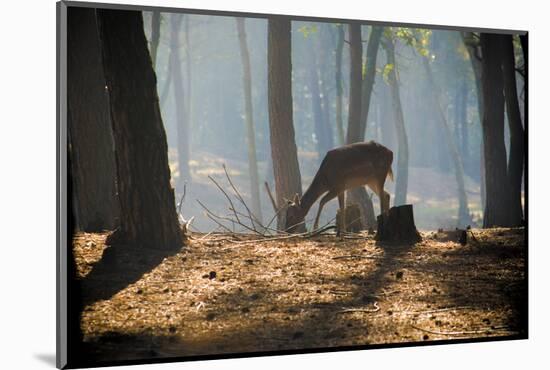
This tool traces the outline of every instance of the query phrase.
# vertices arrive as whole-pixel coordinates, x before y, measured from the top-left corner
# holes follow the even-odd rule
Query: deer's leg
[[[318,224],[320,216],[322,209],[326,203],[336,197],[336,193],[332,192],[328,192],[320,201],[319,206],[315,220],[313,229],[315,230],[318,228]]]
[[[345,191],[344,191],[340,193],[339,192],[338,197],[339,204],[341,219],[341,225],[340,229],[342,230],[337,230],[337,232],[340,236],[341,232],[345,232],[347,228],[346,229],[345,200]]]

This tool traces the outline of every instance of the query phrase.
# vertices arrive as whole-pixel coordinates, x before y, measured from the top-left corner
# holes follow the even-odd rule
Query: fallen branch
[[[375,307],[372,309],[363,309],[355,308],[343,309],[337,312],[337,314],[343,313],[358,312],[374,313],[379,311],[380,309],[377,302],[374,302],[373,306]]]
[[[341,256],[338,256],[331,258],[335,260],[340,259],[379,259],[383,257],[375,256],[371,256],[353,255],[345,255]]]
[[[415,329],[432,334],[436,335],[455,336],[460,336],[478,334],[490,334],[496,331],[503,331],[514,332],[507,327],[500,327],[486,328],[481,330],[461,331],[451,331],[447,332],[441,331],[435,331],[418,327],[414,325],[410,325]]]
[[[222,165],[227,179],[230,185],[234,191],[238,199],[242,204],[245,208],[249,216],[252,225],[254,229],[256,229],[254,225],[255,221],[258,225],[262,226],[262,224],[254,214],[252,213],[236,187],[233,183],[227,171],[225,164]]]
[[[208,176],[208,177],[218,188],[225,196],[226,198],[229,202],[231,207],[229,208],[235,210],[236,209],[231,199],[227,193],[225,191],[218,183],[214,178],[209,175]],[[238,215],[234,212],[236,220],[240,224],[241,222]]]

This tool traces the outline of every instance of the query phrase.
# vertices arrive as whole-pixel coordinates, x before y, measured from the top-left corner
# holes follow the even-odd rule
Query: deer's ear
[[[294,199],[294,201],[293,202],[298,205],[300,204],[300,198],[298,193],[296,193]]]

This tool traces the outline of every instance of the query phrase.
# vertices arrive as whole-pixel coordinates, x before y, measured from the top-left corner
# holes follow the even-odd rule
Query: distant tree
[[[359,124],[359,131],[357,135],[358,138],[364,139],[367,126],[367,120],[369,113],[370,104],[373,88],[375,82],[377,58],[381,36],[383,31],[383,27],[377,26],[372,26],[367,44],[366,57],[366,62],[362,85],[362,95],[361,114]]]
[[[407,135],[401,102],[400,93],[399,82],[397,74],[398,67],[395,56],[395,50],[393,32],[390,27],[386,29],[382,43],[385,50],[387,63],[384,69],[384,73],[387,77],[387,82],[390,88],[393,116],[396,132],[398,145],[397,168],[394,205],[397,206],[405,204],[407,199],[409,156],[408,140]]]
[[[308,42],[310,60],[307,69],[309,81],[309,86],[311,94],[311,100],[315,133],[317,141],[317,150],[319,155],[319,159],[322,159],[328,150],[332,149],[333,146],[332,133],[327,121],[328,117],[325,113],[326,106],[323,106],[322,96],[320,89],[320,83],[321,73],[320,64],[317,55],[320,45],[321,36],[318,31]]]
[[[252,99],[251,76],[250,57],[248,49],[245,22],[245,18],[236,18],[236,22],[237,28],[242,62],[243,74],[242,81],[243,81],[245,121],[247,136],[250,186],[251,191],[252,211],[254,215],[261,224],[262,218],[259,187],[259,178],[256,152],[255,131],[253,117]]]
[[[97,9],[97,14],[106,86],[109,93],[109,101],[116,154],[118,193],[120,204],[120,227],[108,237],[107,244],[124,244],[162,249],[173,249],[182,246],[182,238],[175,206],[174,192],[170,184],[170,172],[168,161],[166,137],[161,117],[156,89],[156,79],[144,34],[142,14],[138,11]]]
[[[179,35],[181,26],[182,14],[171,14],[170,53],[171,77],[173,80],[173,87],[176,118],[177,136],[178,164],[179,174],[177,187],[182,191],[185,182],[191,182],[192,178],[189,165],[190,156],[189,131],[189,123],[186,118],[184,84],[182,76],[182,67],[180,51],[180,39]]]
[[[458,219],[458,227],[465,227],[471,223],[471,219],[468,207],[468,202],[465,188],[463,163],[456,143],[454,139],[445,114],[441,105],[440,99],[441,93],[439,90],[438,85],[435,83],[429,62],[427,58],[422,58],[422,61],[432,95],[433,105],[437,115],[437,120],[442,127],[444,134],[446,146],[450,152],[453,164],[455,176],[457,183],[458,198],[459,202]]]
[[[504,140],[504,96],[503,92],[504,86],[502,67],[504,40],[504,35],[481,33],[482,69],[482,82],[484,107],[483,124],[483,135],[486,185],[486,200],[483,227],[509,226],[512,224],[510,214],[510,201],[509,180],[507,174],[506,150]]]
[[[342,62],[344,42],[345,32],[344,26],[341,24],[337,24],[337,40],[335,56],[336,57],[335,66],[335,75],[336,97],[336,124],[338,137],[340,145],[345,144],[345,140],[343,120],[343,92],[342,69]]]
[[[524,131],[522,123],[517,91],[515,59],[513,41],[512,35],[503,35],[503,56],[502,63],[505,103],[510,133],[510,144],[508,166],[507,168],[510,185],[510,221],[512,225],[517,226],[521,225],[522,219],[521,187],[524,162]]]
[[[359,78],[359,80],[351,83],[360,83],[361,93],[361,97],[360,116],[358,121],[350,121],[347,133],[347,143],[364,141],[370,104],[376,73],[376,66],[378,49],[383,28],[376,26],[372,26],[367,46],[366,55],[366,63],[364,69],[361,60],[361,74],[357,77],[358,68],[355,65],[353,78]],[[350,203],[355,203],[359,204],[362,211],[365,222],[368,227],[373,227],[376,222],[372,200],[363,186],[352,190],[348,192],[348,199]],[[352,62],[358,63],[356,54],[350,54]],[[352,35],[350,31],[350,49],[354,47],[357,48],[357,43],[351,44]],[[361,43],[360,32],[358,42]]]
[[[161,18],[160,11],[153,11],[151,22],[151,48],[150,46],[151,54],[151,58],[153,67],[156,71],[156,63],[158,48],[160,40],[160,30]]]
[[[105,89],[105,81],[101,57],[95,10],[91,8],[68,7],[68,29],[67,66],[69,154],[72,170],[74,213],[77,228],[84,231],[91,232],[114,229],[117,225],[119,207],[116,195],[116,175],[115,160],[107,93]]]
[[[465,46],[468,53],[474,75],[474,80],[476,88],[477,107],[480,124],[483,124],[484,109],[482,85],[482,78],[481,53],[479,39],[477,35],[471,32],[462,32],[461,34]],[[486,195],[485,176],[485,165],[483,143],[483,137],[481,143],[480,158],[480,190],[481,206],[484,213]]]
[[[279,208],[285,207],[287,200],[293,199],[295,194],[302,195],[301,179],[294,134],[291,75],[292,71],[291,54],[291,23],[288,17],[279,16],[268,19],[268,96],[270,131],[270,138],[277,204]],[[278,228],[282,230],[285,226],[285,212],[279,212],[278,219]],[[298,233],[305,230],[305,225],[297,229]]]

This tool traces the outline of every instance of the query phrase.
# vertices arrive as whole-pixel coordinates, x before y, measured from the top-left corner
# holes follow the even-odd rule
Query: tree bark
[[[343,119],[343,94],[342,67],[342,62],[344,41],[345,33],[344,26],[340,24],[341,25],[337,25],[337,34],[336,57],[335,77],[336,95],[336,120],[337,132],[339,140],[340,146],[345,144],[344,128]]]
[[[81,231],[96,232],[106,229],[112,230],[116,227],[119,208],[116,192],[116,173],[114,151],[107,93],[105,89],[105,81],[101,57],[95,10],[86,8],[68,7],[68,55],[67,67],[68,77],[68,111],[69,153],[72,169],[74,213],[76,225]]]
[[[504,43],[502,35],[495,34],[481,33],[482,63],[482,82],[484,107],[483,126],[486,190],[486,202],[483,225],[485,228],[492,227],[506,227],[511,225],[509,189],[509,183],[507,172],[506,150],[504,140],[504,105],[502,64]]]
[[[408,176],[408,166],[409,156],[408,141],[400,98],[399,84],[397,74],[398,67],[396,63],[393,40],[387,38],[383,44],[386,52],[387,64],[394,65],[389,73],[388,80],[391,96],[393,117],[397,136],[398,146],[398,156],[394,205],[399,206],[405,204],[407,200]]]
[[[114,138],[120,208],[120,228],[108,237],[107,244],[123,244],[162,249],[174,249],[182,246],[182,238],[175,206],[174,192],[170,185],[170,172],[168,161],[166,137],[161,117],[156,89],[156,78],[152,65],[143,28],[142,14],[138,11],[97,9],[97,13],[102,54],[102,60],[109,97],[111,120]]]
[[[332,139],[327,129],[328,125],[322,104],[319,79],[320,75],[318,59],[316,53],[316,45],[311,42],[309,43],[310,49],[309,54],[311,59],[309,64],[308,71],[309,85],[312,97],[311,101],[315,132],[315,134],[317,141],[317,151],[320,159],[322,159],[329,149],[333,148]],[[317,38],[321,36],[316,35]]]
[[[177,134],[178,161],[179,175],[176,186],[181,194],[183,187],[186,182],[191,182],[192,178],[189,166],[190,153],[189,142],[189,124],[186,119],[184,83],[182,76],[182,67],[180,51],[180,41],[179,34],[181,26],[182,15],[178,14],[172,14],[171,19],[171,29],[170,46],[171,50],[170,55],[172,71],[171,76],[173,80],[173,87]]]
[[[236,18],[236,22],[238,34],[241,55],[243,70],[243,83],[245,114],[245,120],[247,136],[249,174],[251,197],[252,212],[259,222],[262,223],[262,218],[259,187],[259,179],[257,161],[256,151],[255,132],[253,118],[251,79],[250,57],[247,45],[245,23],[245,18]]]
[[[371,30],[367,46],[366,59],[366,72],[362,84],[362,104],[359,128],[359,134],[362,139],[364,139],[366,134],[368,114],[369,112],[371,97],[375,81],[377,57],[381,37],[383,29],[383,27],[373,26]]]
[[[268,95],[270,130],[270,138],[277,204],[279,208],[286,207],[286,199],[293,199],[295,194],[302,195],[301,179],[296,147],[293,122],[293,112],[291,74],[292,70],[291,57],[291,23],[288,17],[281,16],[268,19]],[[285,212],[279,212],[278,219],[278,229],[285,229]],[[296,231],[305,231],[305,224]]]
[[[512,225],[517,226],[521,225],[523,216],[521,197],[521,192],[522,178],[524,163],[524,131],[522,123],[517,91],[513,39],[511,35],[504,35],[504,43],[502,65],[503,71],[505,103],[508,120],[510,136],[510,145],[508,165],[507,171],[510,184],[510,215]]]
[[[349,24],[350,50],[350,91],[348,125],[346,143],[348,144],[364,141],[364,131],[361,131],[362,97],[362,87],[363,83],[362,74],[362,53],[361,26],[358,22]],[[360,187],[348,191],[346,203],[349,205],[356,204],[360,207],[363,220],[363,224],[367,227],[374,227],[376,222],[372,200],[364,187]]]
[[[454,139],[440,101],[440,92],[437,85],[434,80],[428,60],[429,59],[423,58],[423,64],[429,85],[432,92],[433,101],[436,111],[437,109],[438,120],[444,133],[446,143],[452,158],[457,186],[459,206],[458,217],[458,227],[464,228],[471,223],[471,218],[468,207],[468,202],[465,188],[463,163],[458,149]]]

